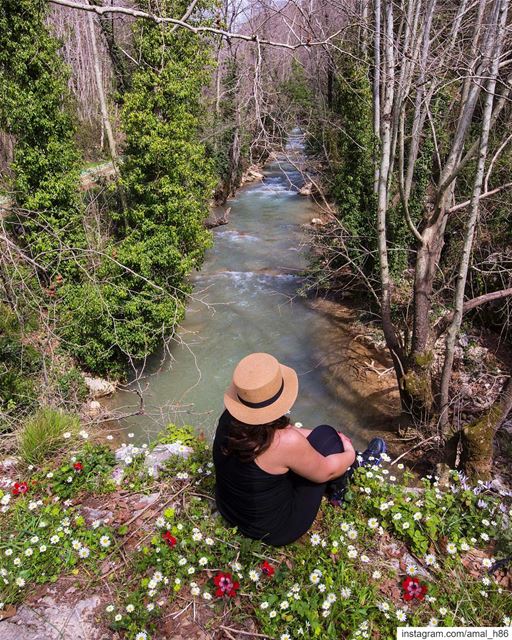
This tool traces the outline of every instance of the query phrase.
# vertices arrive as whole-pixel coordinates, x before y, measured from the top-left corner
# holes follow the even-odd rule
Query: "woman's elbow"
[[[330,481],[335,479],[339,477],[345,473],[351,466],[355,460],[355,452],[354,451],[350,452],[345,452],[343,455],[343,460],[341,463],[337,461],[337,463],[331,466],[326,472],[327,478],[323,481]]]

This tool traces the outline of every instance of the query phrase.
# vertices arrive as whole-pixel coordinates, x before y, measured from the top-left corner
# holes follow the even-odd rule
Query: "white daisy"
[[[126,607],[126,611],[129,613],[133,612],[135,608],[133,604],[128,604]]]
[[[314,584],[318,584],[320,581],[321,576],[316,572],[312,572],[309,577],[310,582]]]
[[[78,552],[79,557],[83,559],[88,558],[90,554],[90,550],[86,547],[81,547]]]
[[[106,535],[105,535],[101,537],[99,542],[102,547],[107,548],[111,545],[111,541],[109,537]]]
[[[312,546],[316,546],[320,544],[321,540],[321,539],[319,535],[315,533],[311,535],[310,539]]]

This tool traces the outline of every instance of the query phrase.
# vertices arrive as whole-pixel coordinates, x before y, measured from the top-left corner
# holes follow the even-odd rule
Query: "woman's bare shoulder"
[[[277,446],[289,449],[303,448],[307,442],[303,435],[294,427],[289,427],[276,432],[276,436],[274,442]]]

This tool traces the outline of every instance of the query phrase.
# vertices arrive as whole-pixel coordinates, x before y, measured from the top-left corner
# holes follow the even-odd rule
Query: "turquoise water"
[[[263,182],[243,188],[228,204],[231,208],[229,224],[214,229],[214,246],[208,252],[202,271],[194,276],[194,296],[177,336],[168,349],[149,360],[144,375],[116,394],[110,405],[127,412],[139,402],[133,390],[144,394],[146,415],[124,419],[121,425],[142,440],[153,436],[168,422],[193,424],[211,438],[223,406],[223,393],[230,381],[233,369],[241,358],[254,351],[271,352],[283,363],[296,369],[300,382],[299,397],[292,411],[292,418],[310,427],[327,422],[343,430],[359,445],[367,436],[367,407],[351,392],[349,383],[340,393],[339,387],[335,392],[326,382],[329,341],[325,338],[338,330],[332,318],[311,308],[297,293],[301,283],[300,272],[307,263],[301,248],[306,239],[303,225],[319,215],[317,206],[308,198],[298,195],[297,190],[302,184],[301,173],[283,156],[265,167]],[[303,159],[300,133],[293,132],[286,151],[298,162]]]

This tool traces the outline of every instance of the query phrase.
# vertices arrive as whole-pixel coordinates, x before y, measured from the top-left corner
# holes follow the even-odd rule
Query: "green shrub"
[[[79,427],[79,421],[78,417],[49,407],[45,407],[40,409],[29,418],[22,429],[19,439],[19,452],[23,460],[29,464],[37,464],[57,451],[64,443],[64,434],[68,432],[72,433],[77,431]]]

